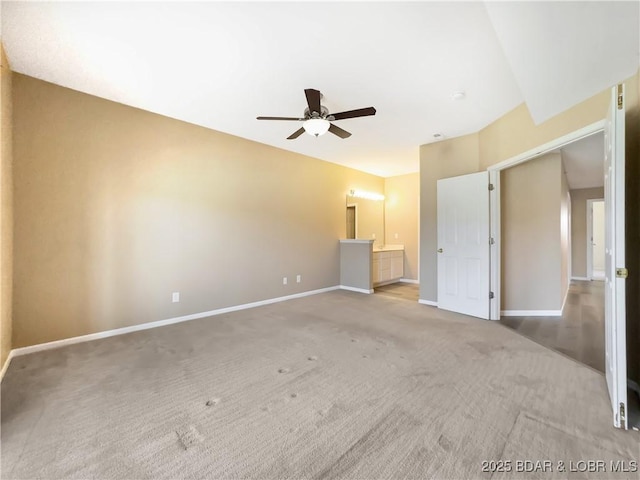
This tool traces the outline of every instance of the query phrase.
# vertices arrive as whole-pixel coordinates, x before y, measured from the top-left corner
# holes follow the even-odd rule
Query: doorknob
[[[436,251],[439,253],[443,253],[443,249],[441,248],[440,248]]]

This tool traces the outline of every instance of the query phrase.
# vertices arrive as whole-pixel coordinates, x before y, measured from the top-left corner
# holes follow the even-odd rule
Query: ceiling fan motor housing
[[[307,119],[315,119],[313,118],[327,119],[327,116],[329,113],[328,109],[324,106],[321,106],[321,112],[310,112],[309,107],[305,108],[304,113],[304,118]]]

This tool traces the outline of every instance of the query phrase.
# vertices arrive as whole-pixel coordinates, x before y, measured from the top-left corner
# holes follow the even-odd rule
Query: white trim
[[[489,320],[500,320],[501,296],[500,280],[501,270],[500,246],[501,238],[501,215],[500,210],[501,206],[500,187],[500,181],[501,175],[499,171],[489,171],[489,182],[494,185],[494,189],[489,192],[490,204],[490,227],[489,235],[495,241],[489,245],[490,257],[490,291],[495,295],[490,299]]]
[[[592,280],[592,276],[593,250],[593,242],[592,238],[593,234],[593,204],[592,199],[587,199],[586,204],[586,276],[588,280]]]
[[[371,289],[365,289],[347,286],[341,285],[337,288],[344,290],[350,291],[367,294],[373,294],[375,290]]]
[[[572,276],[571,279],[572,280],[586,281],[590,281],[590,279],[586,277],[584,277]]]
[[[2,368],[0,372],[0,382],[2,381],[12,359],[15,356],[14,351],[16,350],[11,350],[8,355]]]
[[[514,166],[550,152],[564,146],[569,143],[579,140],[600,132],[604,130],[606,120],[603,119],[566,135],[559,137],[546,143],[491,166],[486,169],[490,171],[494,170],[499,171]]]
[[[425,305],[436,307],[438,306],[438,304],[437,302],[426,300],[420,299],[419,298],[418,303]]]
[[[402,278],[401,278],[397,281],[404,283],[415,284],[419,284],[419,280],[414,279]]]
[[[228,307],[177,317],[135,325],[74,337],[15,349],[9,353],[13,356],[19,356],[46,350],[58,348],[69,345],[135,332],[188,321],[222,314],[266,305],[336,290],[340,287],[333,286],[315,290],[279,297]]]
[[[562,316],[562,310],[502,310],[501,315],[506,317],[513,316],[523,316],[546,317],[558,317]]]

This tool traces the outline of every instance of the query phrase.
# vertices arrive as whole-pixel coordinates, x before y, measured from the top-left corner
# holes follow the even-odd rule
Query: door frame
[[[594,199],[587,199],[587,209],[586,213],[587,217],[586,248],[587,246],[586,269],[587,267],[586,277],[589,281],[593,281],[593,239],[592,241],[593,233],[593,211],[592,207],[594,202],[604,202],[604,198],[598,198]]]
[[[490,287],[494,295],[490,303],[490,320],[500,320],[501,298],[501,241],[500,237],[501,227],[500,186],[500,175],[502,170],[527,162],[576,141],[604,131],[606,120],[602,119],[589,125],[560,137],[491,166],[487,168],[493,188],[490,198],[490,232],[493,242],[491,246],[490,265]]]
[[[353,207],[354,211],[354,229],[355,235],[354,239],[358,239],[358,224],[357,220],[358,216],[358,205],[355,203],[347,203],[346,207],[347,211],[350,207]]]

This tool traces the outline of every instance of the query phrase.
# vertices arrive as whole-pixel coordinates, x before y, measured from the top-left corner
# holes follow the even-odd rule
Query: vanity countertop
[[[365,244],[372,244],[376,240],[370,239],[340,239],[339,242],[342,243],[346,243]]]
[[[388,245],[378,246],[374,245],[373,248],[373,252],[397,251],[403,251],[404,249],[404,245]]]

